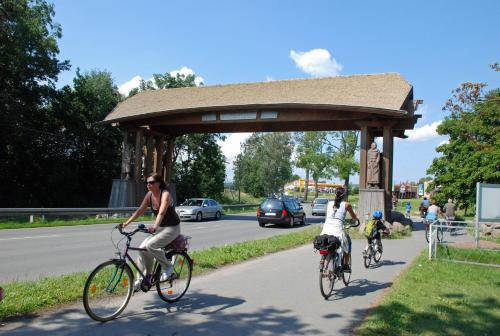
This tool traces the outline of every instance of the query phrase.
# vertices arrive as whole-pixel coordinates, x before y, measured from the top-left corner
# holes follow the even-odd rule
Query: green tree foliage
[[[335,176],[344,180],[344,185],[349,187],[349,182],[350,176],[356,173],[359,173],[359,164],[355,158],[355,152],[359,149],[358,142],[359,131],[341,131],[339,132],[333,132],[328,142],[327,141],[328,146],[332,151],[332,174]]]
[[[219,134],[192,134],[180,136],[176,138],[174,148],[172,182],[176,183],[177,200],[193,197],[208,197],[220,199],[224,191],[225,169],[225,160],[217,140],[225,140],[225,137]],[[163,74],[154,74],[152,81],[141,81],[139,88],[131,90],[130,95],[136,94],[140,91],[162,89],[167,89],[196,86],[196,75],[186,75],[178,73],[174,77],[169,73]]]
[[[469,208],[475,204],[476,190],[476,182],[493,183],[500,183],[500,89],[493,90],[483,95],[484,83],[464,83],[461,87],[453,91],[453,97],[448,101],[443,109],[451,112],[437,128],[438,135],[449,135],[449,143],[441,145],[436,149],[438,153],[442,153],[441,157],[435,159],[427,172],[436,176],[431,186],[432,189],[437,189],[434,195],[441,202],[450,197],[456,200],[457,204],[465,209]]]
[[[60,150],[56,147],[61,141],[53,124],[48,105],[56,93],[55,84],[58,74],[70,67],[68,61],[59,61],[57,57],[58,53],[57,39],[61,37],[61,27],[51,21],[54,14],[53,6],[41,0],[1,0],[0,5],[0,124],[2,128],[0,135],[0,183],[2,187],[0,202],[4,207],[15,206],[36,206],[44,204],[43,194],[48,192],[43,177],[46,172],[45,164]]]
[[[289,181],[292,175],[292,168],[291,157],[293,149],[292,139],[289,133],[254,133],[244,142],[242,152],[234,162],[234,169],[235,183],[246,192],[251,194],[256,197],[266,196],[273,193],[278,193],[282,191],[285,183]]]
[[[50,163],[52,167],[45,177],[51,185],[51,203],[58,206],[103,206],[107,204],[111,187],[112,179],[119,177],[120,171],[122,137],[119,128],[99,124],[112,110],[122,98],[109,72],[101,71],[93,71],[83,74],[78,70],[73,82],[73,88],[65,87],[61,90],[52,105],[53,124],[59,128],[58,132],[63,140],[58,147],[57,159]],[[61,194],[66,195],[62,199]]]
[[[225,169],[225,158],[217,141],[225,138],[217,134],[192,134],[190,135],[184,135],[176,139],[174,154],[175,161],[174,168],[173,180],[176,184],[177,199],[180,201],[192,197],[208,197],[217,199],[221,198],[224,191]]]
[[[309,132],[299,133],[297,137],[297,147],[296,145],[297,156],[296,165],[301,168],[307,169],[312,176],[315,186],[316,193],[315,197],[318,197],[318,183],[321,178],[330,178],[330,174],[331,158],[325,146],[326,140],[328,136],[328,132],[318,132]]]

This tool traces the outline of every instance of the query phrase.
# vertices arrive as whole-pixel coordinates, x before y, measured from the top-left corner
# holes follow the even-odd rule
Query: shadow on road
[[[405,264],[407,263],[403,261],[401,261],[383,260],[377,263],[372,263],[369,268],[374,268],[372,269],[378,268],[384,266],[389,266]]]
[[[30,335],[56,336],[63,335],[90,335],[94,336],[105,335],[202,335],[206,336],[215,335],[260,335],[271,334],[294,335],[309,335],[318,334],[319,330],[300,321],[299,317],[293,315],[291,310],[268,307],[262,307],[256,310],[244,311],[237,309],[233,311],[230,309],[246,303],[242,298],[225,297],[213,294],[194,292],[187,296],[177,303],[167,304],[155,296],[151,296],[151,300],[146,301],[143,312],[135,313],[125,311],[118,319],[105,323],[95,322],[86,315],[82,307],[69,308],[54,314],[49,314],[39,317],[34,321],[21,320],[17,322],[17,326],[11,325],[0,329],[0,334],[7,331],[9,336]],[[27,326],[24,322],[34,322]]]
[[[381,283],[381,282],[366,280],[368,279],[356,279],[351,281],[348,286],[334,290],[334,294],[327,300],[331,301],[335,301],[343,299],[348,297],[359,296],[364,296],[369,293],[377,291],[381,289],[387,288],[391,286],[392,282]],[[343,286],[343,284],[335,285],[336,286]]]

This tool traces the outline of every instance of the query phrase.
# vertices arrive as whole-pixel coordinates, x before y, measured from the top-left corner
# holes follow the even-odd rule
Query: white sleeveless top
[[[336,203],[333,201],[329,201],[327,205],[327,211],[324,225],[321,234],[333,235],[339,237],[343,235],[344,231],[343,223],[346,215],[345,202],[341,202],[338,209],[335,209],[334,204]]]

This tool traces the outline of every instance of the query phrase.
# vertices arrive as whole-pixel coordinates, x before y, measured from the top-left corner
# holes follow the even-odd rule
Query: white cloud
[[[415,128],[416,129],[405,131],[408,136],[407,141],[425,141],[435,137],[439,136],[436,130],[439,125],[440,125],[442,121],[440,121],[442,120],[431,123],[432,124],[427,124],[421,127]]]
[[[295,63],[298,68],[304,72],[313,76],[319,77],[324,76],[337,76],[344,67],[336,61],[331,55],[329,51],[325,49],[313,49],[306,52],[297,52],[294,50],[290,50],[290,56]]]
[[[449,140],[444,140],[440,142],[438,146],[444,145],[445,144],[449,144]]]
[[[218,141],[218,143],[221,147],[222,152],[226,159],[226,180],[230,181],[233,180],[233,162],[236,158],[237,155],[241,153],[241,144],[245,142],[246,139],[250,137],[253,133],[232,133],[230,134],[226,134],[227,137],[225,141]]]
[[[139,76],[135,76],[135,77],[119,86],[118,89],[121,94],[125,96],[128,96],[129,92],[134,88],[138,87],[142,79],[143,78]]]
[[[266,76],[266,80],[264,81],[268,82],[276,80],[274,78],[270,76]]]
[[[415,110],[415,114],[421,114],[422,116],[419,120],[421,121],[426,120],[429,110],[429,105],[425,104],[421,104],[423,105],[418,105],[418,107],[416,111]]]
[[[179,70],[174,70],[170,72],[170,75],[175,77],[178,74],[185,75],[183,76],[193,75],[195,74],[193,70],[192,69],[185,66],[184,66]],[[202,77],[196,76],[195,81],[195,83],[198,87],[203,81],[204,83],[204,79]]]
[[[223,153],[228,161],[232,163],[232,162],[241,151],[241,144],[245,142],[253,133],[232,133],[227,136],[226,141],[219,141],[219,144]]]
[[[139,87],[140,82],[143,78],[137,75],[130,80],[118,86],[118,89],[121,94],[128,97],[129,92],[134,88]],[[175,77],[178,73],[185,76],[189,75],[193,75],[195,74],[193,70],[185,66],[178,70],[174,70],[169,73],[170,75]],[[202,77],[196,76],[195,83],[198,87],[204,80]],[[147,80],[149,81],[153,81],[153,76]]]

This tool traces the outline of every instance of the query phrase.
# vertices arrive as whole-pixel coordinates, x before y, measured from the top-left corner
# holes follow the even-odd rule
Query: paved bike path
[[[311,245],[273,254],[247,262],[227,267],[207,275],[194,278],[187,294],[179,303],[165,304],[155,292],[143,293],[134,296],[121,316],[116,320],[106,323],[93,322],[86,314],[81,303],[69,306],[61,310],[46,313],[38,317],[8,323],[0,328],[0,334],[17,335],[209,335],[329,335],[348,334],[351,329],[381,297],[386,289],[390,287],[395,278],[420,252],[425,246],[423,231],[415,231],[412,238],[400,240],[384,240],[384,254],[377,268],[364,269],[361,252],[365,244],[365,240],[353,240],[353,272],[350,285],[346,287],[341,283],[335,285],[336,289],[333,296],[327,301],[323,299],[319,291],[318,274],[319,255],[313,252]]]

